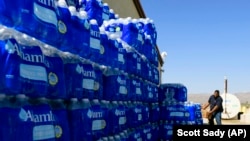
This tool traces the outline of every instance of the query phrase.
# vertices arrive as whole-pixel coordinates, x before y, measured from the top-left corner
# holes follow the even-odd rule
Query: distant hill
[[[206,103],[208,99],[211,94],[188,94],[188,101],[191,101],[197,103],[202,103],[200,104]],[[239,99],[242,104],[250,104],[250,92],[245,92],[247,93],[236,93],[232,95],[234,95]]]

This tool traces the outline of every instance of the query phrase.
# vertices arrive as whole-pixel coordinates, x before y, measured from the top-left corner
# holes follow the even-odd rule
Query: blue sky
[[[163,67],[164,71],[162,78],[162,83],[181,83],[186,85],[190,94],[201,93],[213,93],[214,89],[218,89],[222,92],[224,92],[224,76],[226,76],[228,80],[228,93],[250,92],[250,0],[162,0],[158,1],[148,0],[140,0],[146,16],[154,21],[158,35],[157,44],[161,52],[166,51],[168,55],[165,60]]]

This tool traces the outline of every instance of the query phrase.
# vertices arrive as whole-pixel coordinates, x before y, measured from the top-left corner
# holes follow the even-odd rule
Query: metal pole
[[[225,75],[224,79],[225,83],[224,82],[224,86],[225,100],[225,112],[227,115],[227,102],[226,98],[227,94],[227,79]]]

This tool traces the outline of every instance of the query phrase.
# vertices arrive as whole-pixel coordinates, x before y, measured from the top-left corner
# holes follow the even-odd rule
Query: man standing
[[[209,110],[208,115],[209,125],[214,125],[214,118],[215,118],[217,125],[221,125],[222,124],[221,121],[221,115],[223,111],[223,106],[222,104],[223,100],[221,96],[220,97],[220,92],[219,90],[215,90],[213,95],[210,96],[208,102],[202,107],[204,111],[210,104],[210,112]]]

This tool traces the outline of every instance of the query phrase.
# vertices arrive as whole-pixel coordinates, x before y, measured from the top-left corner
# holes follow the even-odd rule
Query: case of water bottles
[[[32,141],[36,140],[47,141],[126,141],[141,140],[146,141],[171,140],[171,131],[173,122],[180,124],[195,124],[198,114],[186,115],[196,111],[200,105],[185,103],[186,97],[182,95],[186,93],[186,89],[179,92],[174,101],[167,99],[166,91],[159,82],[158,55],[156,47],[157,33],[153,20],[148,18],[144,19],[120,18],[108,5],[101,0],[17,0],[13,2],[9,0],[0,0],[0,116],[0,141]]]

